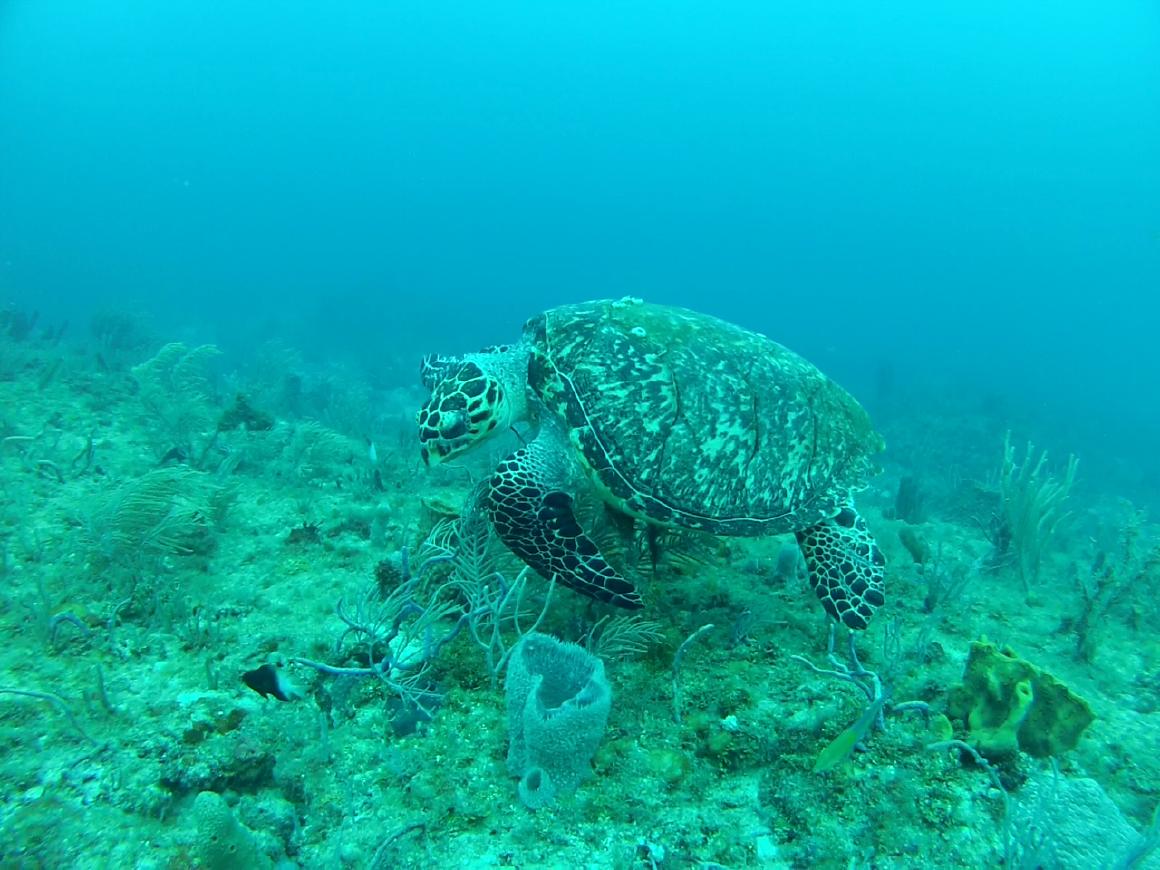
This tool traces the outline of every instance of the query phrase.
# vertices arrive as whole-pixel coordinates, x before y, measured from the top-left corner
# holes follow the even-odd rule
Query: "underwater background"
[[[1160,410],[1160,301],[1160,12],[1155,3],[265,3],[0,1],[0,867],[700,867],[1159,866],[1160,742]],[[866,633],[832,632],[810,590],[791,535],[753,539],[623,532],[591,504],[584,518],[646,599],[635,617],[547,583],[523,567],[471,511],[473,488],[520,440],[505,434],[447,466],[423,467],[415,429],[421,357],[517,341],[524,321],[551,306],[626,295],[697,310],[761,333],[801,354],[859,399],[886,440],[881,472],[857,500],[887,559],[887,603]],[[533,653],[556,659],[537,679],[584,674],[543,717],[553,757],[574,760],[559,796],[531,796],[521,740]],[[580,715],[604,703],[604,723]]]

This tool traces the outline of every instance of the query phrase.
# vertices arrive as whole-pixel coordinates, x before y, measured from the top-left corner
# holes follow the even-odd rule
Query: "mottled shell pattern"
[[[876,469],[872,456],[884,446],[858,402],[805,359],[765,337],[704,314],[626,299],[589,302],[552,309],[527,322],[524,336],[533,348],[529,369],[529,389],[562,421],[593,482],[630,513],[659,522],[701,529],[717,534],[751,536],[799,530],[831,517]]]

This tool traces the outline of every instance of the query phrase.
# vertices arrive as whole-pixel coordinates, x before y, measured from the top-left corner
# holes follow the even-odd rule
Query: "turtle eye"
[[[459,438],[466,434],[467,430],[464,414],[461,412],[452,412],[444,415],[444,423],[440,431],[441,437],[449,440]]]

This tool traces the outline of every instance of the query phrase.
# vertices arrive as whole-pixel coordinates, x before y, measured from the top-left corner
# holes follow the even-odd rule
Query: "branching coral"
[[[1029,595],[1032,587],[1037,582],[1043,559],[1053,536],[1068,514],[1064,508],[1077,474],[1078,458],[1070,455],[1062,477],[1056,477],[1046,469],[1048,458],[1046,450],[1036,452],[1034,445],[1028,442],[1023,458],[1018,457],[1008,432],[1005,438],[1003,457],[1000,469],[1000,533],[997,538],[1008,551],[995,554],[998,562],[1009,556],[1018,571],[1025,593]]]

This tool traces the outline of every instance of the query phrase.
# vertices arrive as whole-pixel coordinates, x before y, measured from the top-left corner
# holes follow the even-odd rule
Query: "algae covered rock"
[[[981,754],[994,760],[1011,757],[1019,750],[1038,758],[1057,756],[1075,747],[1081,735],[1095,717],[1090,705],[1054,676],[1016,655],[1014,651],[985,641],[972,642],[961,685],[952,690],[948,698],[947,713],[952,720],[967,729],[967,742],[976,747]]]

